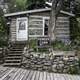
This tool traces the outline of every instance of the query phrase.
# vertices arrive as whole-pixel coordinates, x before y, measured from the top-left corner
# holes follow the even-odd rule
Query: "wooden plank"
[[[71,80],[69,76],[67,74],[63,74],[63,76],[65,79],[66,80]]]
[[[31,80],[33,75],[34,71],[30,71],[30,73],[28,77],[25,79],[30,80]]]
[[[34,73],[31,80],[37,80],[35,79],[36,77],[37,71],[34,71]]]
[[[69,76],[71,80],[75,80],[74,76],[72,75],[67,75]],[[77,79],[76,78],[76,80],[77,80]]]
[[[50,80],[54,80],[54,76],[53,73],[50,73]]]
[[[3,74],[2,72],[2,76],[0,75],[1,76],[0,80],[80,80],[80,76],[78,75],[74,75],[64,74],[52,73],[44,72],[36,71],[26,70],[18,68],[13,68],[1,67],[0,65],[0,72],[2,69]],[[1,71],[0,73],[1,75]]]
[[[54,75],[54,80],[58,80],[57,75],[56,73],[52,74]]]
[[[9,80],[14,80],[15,78],[21,70],[22,69],[18,69],[15,73]]]
[[[0,80],[2,80],[14,70],[16,68],[12,68],[9,72],[7,72],[4,76],[0,78]]]
[[[40,72],[40,75],[39,80],[43,80],[43,72]]]
[[[31,71],[30,70],[26,70],[26,73],[22,79],[22,80],[26,80],[29,75]]]
[[[26,70],[24,70],[22,74],[23,75],[21,75],[19,80],[22,80],[26,73]]]
[[[35,80],[39,80],[40,72],[41,71],[37,71],[36,75]]]
[[[0,67],[0,74],[2,74],[2,72],[8,69],[7,67],[5,68],[1,66]]]
[[[44,73],[43,78],[43,80],[47,80],[47,72],[42,72]]]
[[[80,80],[80,75],[77,75],[77,79]]]
[[[79,79],[77,75],[73,75],[72,74],[73,80],[80,80],[80,77]]]
[[[14,74],[18,69],[16,68],[10,73],[8,73],[10,74],[6,76],[3,80],[9,80]]]
[[[50,73],[47,72],[47,79],[44,80],[51,80],[50,77]]]
[[[57,74],[57,76],[58,80],[65,80],[65,79],[62,74]]]
[[[8,73],[11,69],[9,68],[6,69],[1,71],[0,75],[0,79],[1,78]]]
[[[24,70],[22,68],[21,70],[15,78],[14,80],[20,80],[22,73],[23,75]]]

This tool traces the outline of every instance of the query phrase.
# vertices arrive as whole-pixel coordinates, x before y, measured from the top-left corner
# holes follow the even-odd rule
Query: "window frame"
[[[42,35],[29,35],[29,37],[41,37],[45,36],[44,31],[45,23],[45,19],[51,20],[50,19],[50,17],[46,16],[29,16],[32,17],[35,19],[36,18],[42,18],[42,28],[37,28],[31,27],[33,28],[29,27],[28,29],[37,29],[35,30],[40,29],[44,30],[42,31]]]

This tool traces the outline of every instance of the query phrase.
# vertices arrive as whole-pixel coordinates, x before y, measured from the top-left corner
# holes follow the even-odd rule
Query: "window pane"
[[[43,35],[43,29],[29,29],[29,35]]]

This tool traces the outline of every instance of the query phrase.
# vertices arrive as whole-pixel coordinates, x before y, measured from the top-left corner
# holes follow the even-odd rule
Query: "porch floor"
[[[29,70],[18,68],[13,68],[0,66],[0,80],[80,80],[80,75],[75,75],[63,74],[53,73],[43,72],[37,71]]]

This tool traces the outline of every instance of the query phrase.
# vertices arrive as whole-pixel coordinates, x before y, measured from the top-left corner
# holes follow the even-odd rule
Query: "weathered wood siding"
[[[0,48],[0,64],[3,63],[3,48]]]
[[[57,18],[56,27],[54,32],[52,33],[56,35],[55,36],[57,40],[61,40],[65,42],[68,41],[69,41],[70,37],[70,33],[69,26],[70,28],[69,24],[70,22],[69,21],[69,17],[64,15],[65,16],[59,17]],[[30,24],[34,26],[37,27],[38,26],[39,27],[43,24],[38,22],[42,21],[38,19],[39,20],[35,19],[37,20],[38,24],[38,25],[33,23],[35,23],[35,20],[34,22],[35,18],[34,20],[31,21],[30,15],[31,16],[39,16],[46,17],[50,17],[51,13],[49,11],[47,12],[40,12],[36,13],[38,12],[27,15],[29,16],[25,15],[24,17],[27,17],[28,17],[28,29],[30,29]],[[16,20],[19,16],[16,16],[11,18],[10,31],[10,41],[14,41],[12,42],[16,41]],[[52,35],[51,34],[51,28],[52,30],[51,23],[51,19],[50,19],[48,31],[48,36]],[[23,17],[23,14],[22,16],[19,17]],[[39,25],[39,24],[40,24],[41,25]],[[35,25],[36,25],[37,26],[35,26]],[[29,32],[29,31],[28,30],[28,32]],[[32,37],[32,39],[33,39],[33,38]]]
[[[50,16],[51,15],[50,11],[46,11],[42,12],[38,12],[30,14],[30,16],[34,16],[32,15],[39,16]]]
[[[70,25],[69,22],[70,24],[69,17],[58,17],[56,24],[55,33],[57,41],[58,40],[60,40],[64,42],[69,42],[70,38],[70,29],[69,31],[70,27],[69,29]]]
[[[16,19],[12,19],[11,21],[10,28],[10,41],[12,42],[16,41]]]

